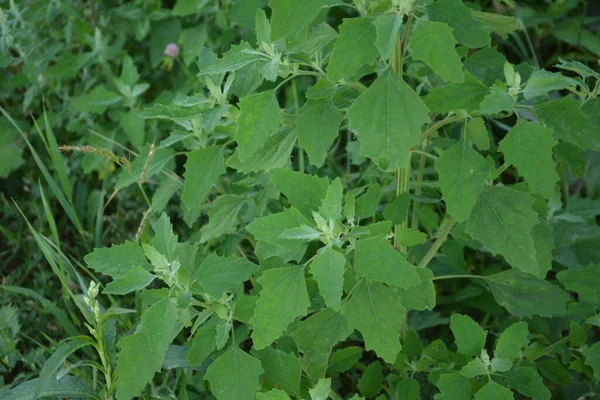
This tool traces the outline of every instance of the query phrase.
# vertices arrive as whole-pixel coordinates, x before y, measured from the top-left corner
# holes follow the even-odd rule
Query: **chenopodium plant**
[[[163,377],[163,384],[182,392],[191,385],[220,399],[318,399],[352,397],[463,399],[513,398],[515,391],[528,398],[549,399],[574,379],[593,395],[593,380],[600,378],[600,344],[591,338],[591,328],[600,326],[599,305],[600,261],[579,248],[554,245],[554,236],[561,237],[565,221],[587,224],[596,216],[585,212],[585,199],[572,198],[564,184],[567,174],[581,175],[585,151],[600,151],[599,112],[600,73],[577,61],[561,61],[552,72],[527,64],[511,65],[491,42],[501,42],[520,26],[513,17],[475,11],[458,0],[440,0],[417,4],[411,0],[355,1],[351,4],[330,0],[272,0],[270,18],[259,8],[256,14],[255,42],[235,45],[220,58],[207,48],[200,51],[198,79],[207,87],[204,93],[179,94],[171,105],[158,104],[143,111],[142,116],[175,121],[177,132],[152,155],[141,155],[124,174],[152,177],[165,167],[164,148],[179,142],[185,149],[185,178],[157,188],[152,204],[164,205],[179,192],[183,217],[195,232],[188,241],[180,241],[166,212],[153,224],[154,235],[143,234],[140,241],[96,249],[84,259],[90,268],[113,279],[101,292],[105,295],[136,293],[140,318],[135,327],[111,347],[96,345],[103,357],[107,398],[123,400],[138,396],[175,354],[184,360],[176,364],[193,372],[176,381]],[[434,340],[423,330],[449,324],[455,345],[443,335]],[[330,6],[347,15],[337,30],[325,22]],[[356,365],[360,376],[356,385],[345,384],[337,377]],[[481,325],[464,312],[480,309],[487,313]],[[103,321],[105,311],[97,307],[96,320]],[[436,297],[446,294],[444,303],[436,306]],[[566,201],[580,206],[565,208]]]

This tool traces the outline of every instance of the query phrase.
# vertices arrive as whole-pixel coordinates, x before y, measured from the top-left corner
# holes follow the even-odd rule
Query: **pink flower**
[[[163,53],[167,56],[172,58],[176,58],[178,56],[179,52],[179,48],[177,44],[173,43],[169,43],[166,47]]]

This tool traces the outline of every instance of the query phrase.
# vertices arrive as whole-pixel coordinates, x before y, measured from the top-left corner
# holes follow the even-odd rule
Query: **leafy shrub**
[[[7,243],[15,244],[17,256],[28,251],[43,256],[60,288],[41,295],[19,280],[4,281],[5,305],[0,310],[2,368],[12,374],[1,398],[76,397],[125,400],[133,398],[304,399],[408,399],[571,398],[596,396],[600,369],[600,345],[597,339],[600,276],[598,174],[600,142],[600,75],[597,71],[597,35],[580,27],[576,2],[559,2],[540,13],[529,7],[493,4],[496,12],[457,0],[424,1],[398,0],[362,1],[306,0],[236,1],[180,0],[166,9],[157,1],[66,4],[32,1],[0,9],[6,79],[2,84],[6,163],[0,172],[11,179],[22,169],[42,172],[43,183],[36,184],[33,172],[22,179],[39,200],[19,205],[26,225],[7,211],[5,217],[33,237],[35,252],[6,228]],[[20,346],[20,315],[9,299],[32,298],[59,324],[46,354],[24,353]],[[554,38],[576,47],[578,56],[562,59],[545,35],[554,24]],[[31,286],[46,285],[48,274],[40,274]],[[9,193],[24,199],[21,186],[12,185]],[[59,307],[45,297],[65,299]],[[25,162],[24,145],[34,157]],[[49,32],[50,48],[40,32]]]

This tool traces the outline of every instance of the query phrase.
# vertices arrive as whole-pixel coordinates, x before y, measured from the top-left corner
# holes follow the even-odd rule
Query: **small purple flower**
[[[178,56],[179,52],[179,48],[177,44],[173,43],[169,43],[166,47],[163,53],[167,56],[172,58],[176,58]]]

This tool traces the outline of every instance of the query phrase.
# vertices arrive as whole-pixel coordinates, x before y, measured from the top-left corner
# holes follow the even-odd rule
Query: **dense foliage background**
[[[306,398],[481,399],[502,398],[571,399],[600,397],[600,296],[600,67],[600,20],[597,2],[572,0],[518,1],[401,0],[305,1],[271,0],[78,0],[0,0],[0,269],[0,398],[106,398],[254,399]],[[391,119],[418,129],[410,152],[395,158],[395,146],[367,138]],[[508,213],[495,219],[469,217],[485,182],[487,190],[511,188],[497,197]],[[456,186],[456,172],[480,177],[480,185]],[[381,319],[394,338],[367,331]],[[452,153],[469,153],[471,165],[457,164]],[[388,265],[404,268],[382,277]],[[389,110],[380,111],[387,92]],[[277,284],[290,281],[285,292]]]

